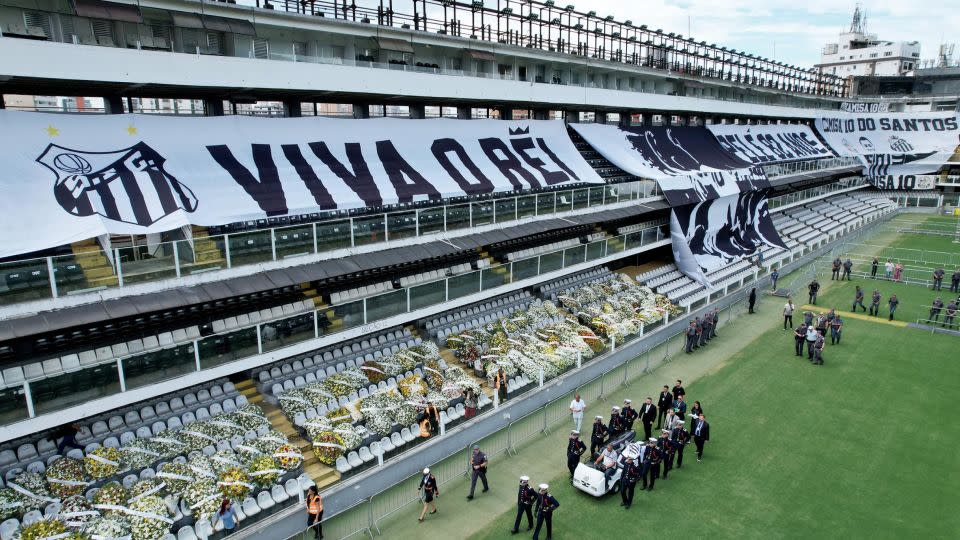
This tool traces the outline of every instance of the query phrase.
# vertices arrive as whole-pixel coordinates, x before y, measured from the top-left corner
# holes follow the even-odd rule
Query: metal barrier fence
[[[876,256],[881,259],[881,267],[889,259],[895,262],[907,262],[931,268],[937,265],[955,267],[960,267],[960,248],[955,252],[946,252],[896,247],[879,246],[868,244],[858,244],[855,251],[851,251],[851,255],[861,254],[865,250],[875,248]]]
[[[953,309],[953,316],[948,309],[950,302],[956,299],[955,293],[947,291],[941,295],[944,305],[936,309],[931,305],[922,305],[917,308],[915,320],[917,324],[929,326],[932,332],[936,328],[943,328],[952,330],[956,330],[960,329],[960,325],[957,320],[959,314],[957,309]]]

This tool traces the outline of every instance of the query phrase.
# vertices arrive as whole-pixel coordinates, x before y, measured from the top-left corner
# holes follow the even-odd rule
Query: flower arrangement
[[[346,450],[353,450],[358,448],[361,444],[364,438],[365,428],[345,423],[341,423],[333,427],[332,431],[341,437],[342,443]]]
[[[358,369],[348,369],[331,376],[318,383],[321,388],[330,394],[335,397],[347,396],[352,392],[367,384],[369,379]]]
[[[195,454],[189,458],[186,464],[195,479],[215,479],[218,474],[210,458],[201,454]]]
[[[149,440],[151,444],[151,448],[159,454],[158,459],[170,459],[187,451],[187,446],[185,442],[181,441],[176,432],[171,430],[164,430],[157,434]]]
[[[62,501],[60,511],[57,516],[67,527],[74,528],[83,528],[90,524],[94,519],[99,518],[100,513],[93,508],[86,498],[80,495],[75,495],[66,498]]]
[[[189,484],[194,481],[195,476],[192,470],[185,464],[174,462],[169,462],[162,465],[156,475],[157,478],[161,478],[167,485],[168,491],[174,495],[181,495],[186,489]]]
[[[260,455],[253,459],[248,466],[247,471],[252,483],[262,488],[272,486],[284,471],[278,468],[273,457],[269,455]]]
[[[255,404],[247,404],[236,411],[227,415],[227,419],[243,428],[244,431],[251,430],[256,430],[262,426],[269,423],[261,407]]]
[[[130,532],[129,525],[126,521],[113,518],[103,518],[102,517],[93,520],[83,531],[92,538],[97,538],[111,540],[119,540],[129,536]]]
[[[444,410],[449,407],[449,402],[447,398],[439,391],[432,390],[427,393],[425,400],[426,402],[431,403],[436,406],[438,410]]]
[[[146,478],[135,483],[130,490],[131,501],[144,496],[152,495],[156,495],[163,498],[167,493],[166,484],[163,480],[153,477],[155,478]]]
[[[368,361],[370,360],[364,362],[360,368],[369,381],[371,383],[376,384],[387,379],[388,375],[383,365],[375,361]]]
[[[289,471],[298,468],[302,462],[303,457],[300,451],[291,444],[284,444],[277,448],[273,456],[282,468]]]
[[[126,520],[126,506],[130,497],[130,492],[117,481],[111,481],[103,485],[93,496],[93,507],[101,512],[101,516],[122,520]]]
[[[231,449],[218,450],[218,451],[210,457],[210,461],[216,474],[218,475],[226,470],[234,467],[238,467],[242,465],[236,453]]]
[[[51,493],[58,497],[66,497],[78,494],[82,492],[88,484],[84,470],[84,465],[79,461],[71,458],[61,457],[52,463],[46,472],[46,478]]]
[[[219,510],[220,502],[223,496],[214,481],[205,479],[200,481],[192,483],[183,495],[184,502],[189,509],[195,520],[199,520],[210,519]]]
[[[424,363],[423,376],[424,380],[429,388],[432,390],[439,390],[443,387],[444,377],[440,363],[437,360],[431,359]]]
[[[121,448],[121,460],[124,469],[131,470],[139,470],[148,467],[155,462],[161,457],[161,448],[158,448],[159,444],[152,442],[152,439],[135,439]]]
[[[11,480],[7,481],[7,485],[12,488],[19,487],[22,491],[18,490],[21,504],[21,510],[25,513],[32,510],[41,510],[50,502],[55,501],[51,497],[44,477],[37,473],[26,471],[18,474]]]
[[[217,484],[217,486],[224,497],[234,500],[242,500],[253,488],[250,478],[245,469],[239,468],[231,468],[220,474]]]
[[[18,492],[10,488],[5,487],[0,489],[0,522],[13,518],[19,517],[23,513],[22,510],[24,505]]]
[[[276,430],[272,430],[259,437],[250,443],[264,454],[272,455],[276,450],[280,446],[289,442],[287,436]]]
[[[352,422],[353,418],[352,414],[347,408],[343,407],[338,408],[328,412],[326,416],[329,422],[334,423]]]
[[[399,390],[404,397],[409,399],[413,398],[414,399],[425,395],[427,390],[427,385],[421,376],[417,375],[411,375],[411,376],[403,378],[397,381],[397,383]]]
[[[19,531],[19,540],[45,540],[51,538],[60,538],[60,535],[67,535],[67,529],[63,522],[52,518],[45,518],[23,527]]]
[[[96,449],[92,452],[88,453],[84,459],[83,466],[87,473],[94,479],[103,479],[115,475],[119,471],[122,460],[122,455],[120,450],[116,448],[104,446]]]
[[[145,496],[134,501],[129,508],[129,518],[133,540],[158,540],[167,534],[173,522],[169,515],[169,511],[163,499],[156,496]]]
[[[318,459],[323,463],[329,465],[335,464],[336,460],[344,454],[346,449],[343,439],[340,434],[333,431],[321,431],[315,435],[313,442],[314,451]]]
[[[209,422],[194,422],[178,432],[178,438],[183,444],[182,453],[188,453],[202,450],[205,446],[215,445],[218,440],[229,439],[235,432],[235,430],[216,426]]]

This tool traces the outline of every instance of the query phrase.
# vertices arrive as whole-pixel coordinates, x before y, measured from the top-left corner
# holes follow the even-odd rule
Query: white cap
[[[611,408],[613,409],[611,410],[615,411],[619,411],[620,409],[620,407],[615,406]]]
[[[528,476],[521,476],[520,479],[520,481],[525,483],[530,481]]]
[[[629,399],[625,399],[624,402],[624,403],[629,405],[630,404],[633,402]]]
[[[548,484],[540,484],[539,487],[540,490],[548,490],[549,488]]]
[[[424,468],[423,470],[423,474],[426,475],[430,473],[430,469],[428,468]]]
[[[570,434],[573,435],[578,435],[581,433],[577,430],[571,430]]]
[[[656,438],[650,437],[652,438],[649,438],[648,442],[652,442],[656,443],[658,440]]]
[[[597,415],[596,417],[595,415],[595,419],[602,420],[605,418],[601,415]]]

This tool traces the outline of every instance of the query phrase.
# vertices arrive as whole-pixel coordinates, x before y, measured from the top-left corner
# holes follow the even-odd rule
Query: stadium
[[[859,6],[840,44],[828,44],[817,67],[800,66],[552,0],[239,0],[0,0],[0,539],[140,540],[369,538],[601,538],[657,527],[688,537],[956,537],[954,445],[960,434],[949,410],[957,397],[960,284],[960,85],[944,47],[937,69],[921,70],[918,44],[885,42],[866,32]],[[868,50],[869,74],[838,54],[846,48]]]

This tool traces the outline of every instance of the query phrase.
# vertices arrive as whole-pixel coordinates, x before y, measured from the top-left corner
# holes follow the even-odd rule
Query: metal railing
[[[104,397],[192,372],[200,371],[361,326],[368,326],[392,317],[435,306],[474,294],[490,291],[545,274],[610,257],[637,252],[642,248],[661,245],[670,239],[664,225],[658,225],[630,233],[481,269],[380,294],[334,304],[291,316],[232,329],[201,338],[155,348],[151,350],[96,362],[74,372],[34,379],[0,390],[0,401],[6,400],[0,415],[0,426],[73,406],[91,399]],[[371,326],[371,332],[379,328]]]
[[[857,157],[831,157],[812,160],[790,162],[781,164],[767,165],[763,166],[765,172],[770,179],[808,172],[813,172],[836,168],[858,167],[863,165]]]
[[[867,185],[868,182],[862,177],[856,177],[846,178],[834,183],[814,187],[795,192],[768,198],[768,208],[771,210],[820,197],[821,198],[830,194],[851,189],[857,187]]]

